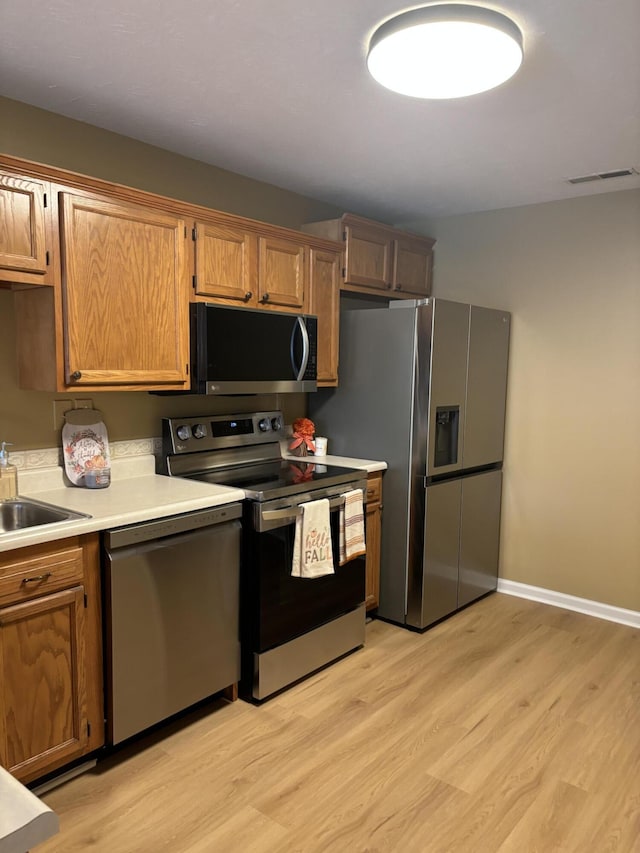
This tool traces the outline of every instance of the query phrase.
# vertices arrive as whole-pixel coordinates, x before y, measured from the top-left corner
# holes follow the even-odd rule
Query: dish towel
[[[334,574],[334,567],[330,526],[330,511],[328,498],[305,503],[300,505],[300,513],[296,519],[291,576],[295,577],[312,578],[330,574]]]
[[[362,489],[357,489],[344,493],[344,504],[340,508],[339,564],[343,565],[354,558],[366,553],[364,522],[363,495]]]

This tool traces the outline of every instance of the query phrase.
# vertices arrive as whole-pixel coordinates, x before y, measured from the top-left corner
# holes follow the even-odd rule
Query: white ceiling
[[[629,167],[640,169],[640,0],[512,0],[490,5],[512,17],[524,32],[525,60],[514,78],[491,92],[452,101],[424,101],[398,96],[380,87],[369,76],[364,62],[368,38],[380,22],[406,7],[397,0],[182,0],[178,3],[141,0],[0,0],[0,93],[210,163],[365,214],[398,223],[420,218],[512,206],[640,186],[640,175],[572,187],[568,177]]]

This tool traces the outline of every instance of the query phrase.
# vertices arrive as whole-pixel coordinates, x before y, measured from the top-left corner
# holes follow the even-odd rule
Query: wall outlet
[[[93,409],[94,407],[92,399],[88,398],[80,398],[74,400],[74,409]]]
[[[65,422],[65,418],[64,416],[66,412],[74,408],[72,399],[60,399],[53,401],[53,428],[56,432],[60,432]]]

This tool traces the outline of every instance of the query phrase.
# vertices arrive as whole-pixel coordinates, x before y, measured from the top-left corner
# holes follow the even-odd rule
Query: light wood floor
[[[96,769],[43,796],[61,817],[61,834],[37,851],[97,851],[107,853],[195,853],[357,851],[520,853],[640,851],[640,631],[551,607],[495,594],[421,635],[376,620],[368,626],[366,647],[262,706],[221,701],[99,763]]]

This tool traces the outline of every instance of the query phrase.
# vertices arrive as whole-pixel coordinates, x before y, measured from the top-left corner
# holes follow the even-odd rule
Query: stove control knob
[[[279,431],[282,427],[282,423],[280,418],[276,417],[271,420],[271,426],[274,431]]]
[[[259,421],[258,425],[261,432],[268,432],[271,428],[271,422],[268,418],[264,418]]]
[[[206,436],[207,432],[205,424],[198,423],[193,428],[193,435],[196,439],[200,439]]]
[[[180,425],[177,429],[176,434],[180,440],[185,441],[189,439],[191,435],[191,431],[188,425]]]

